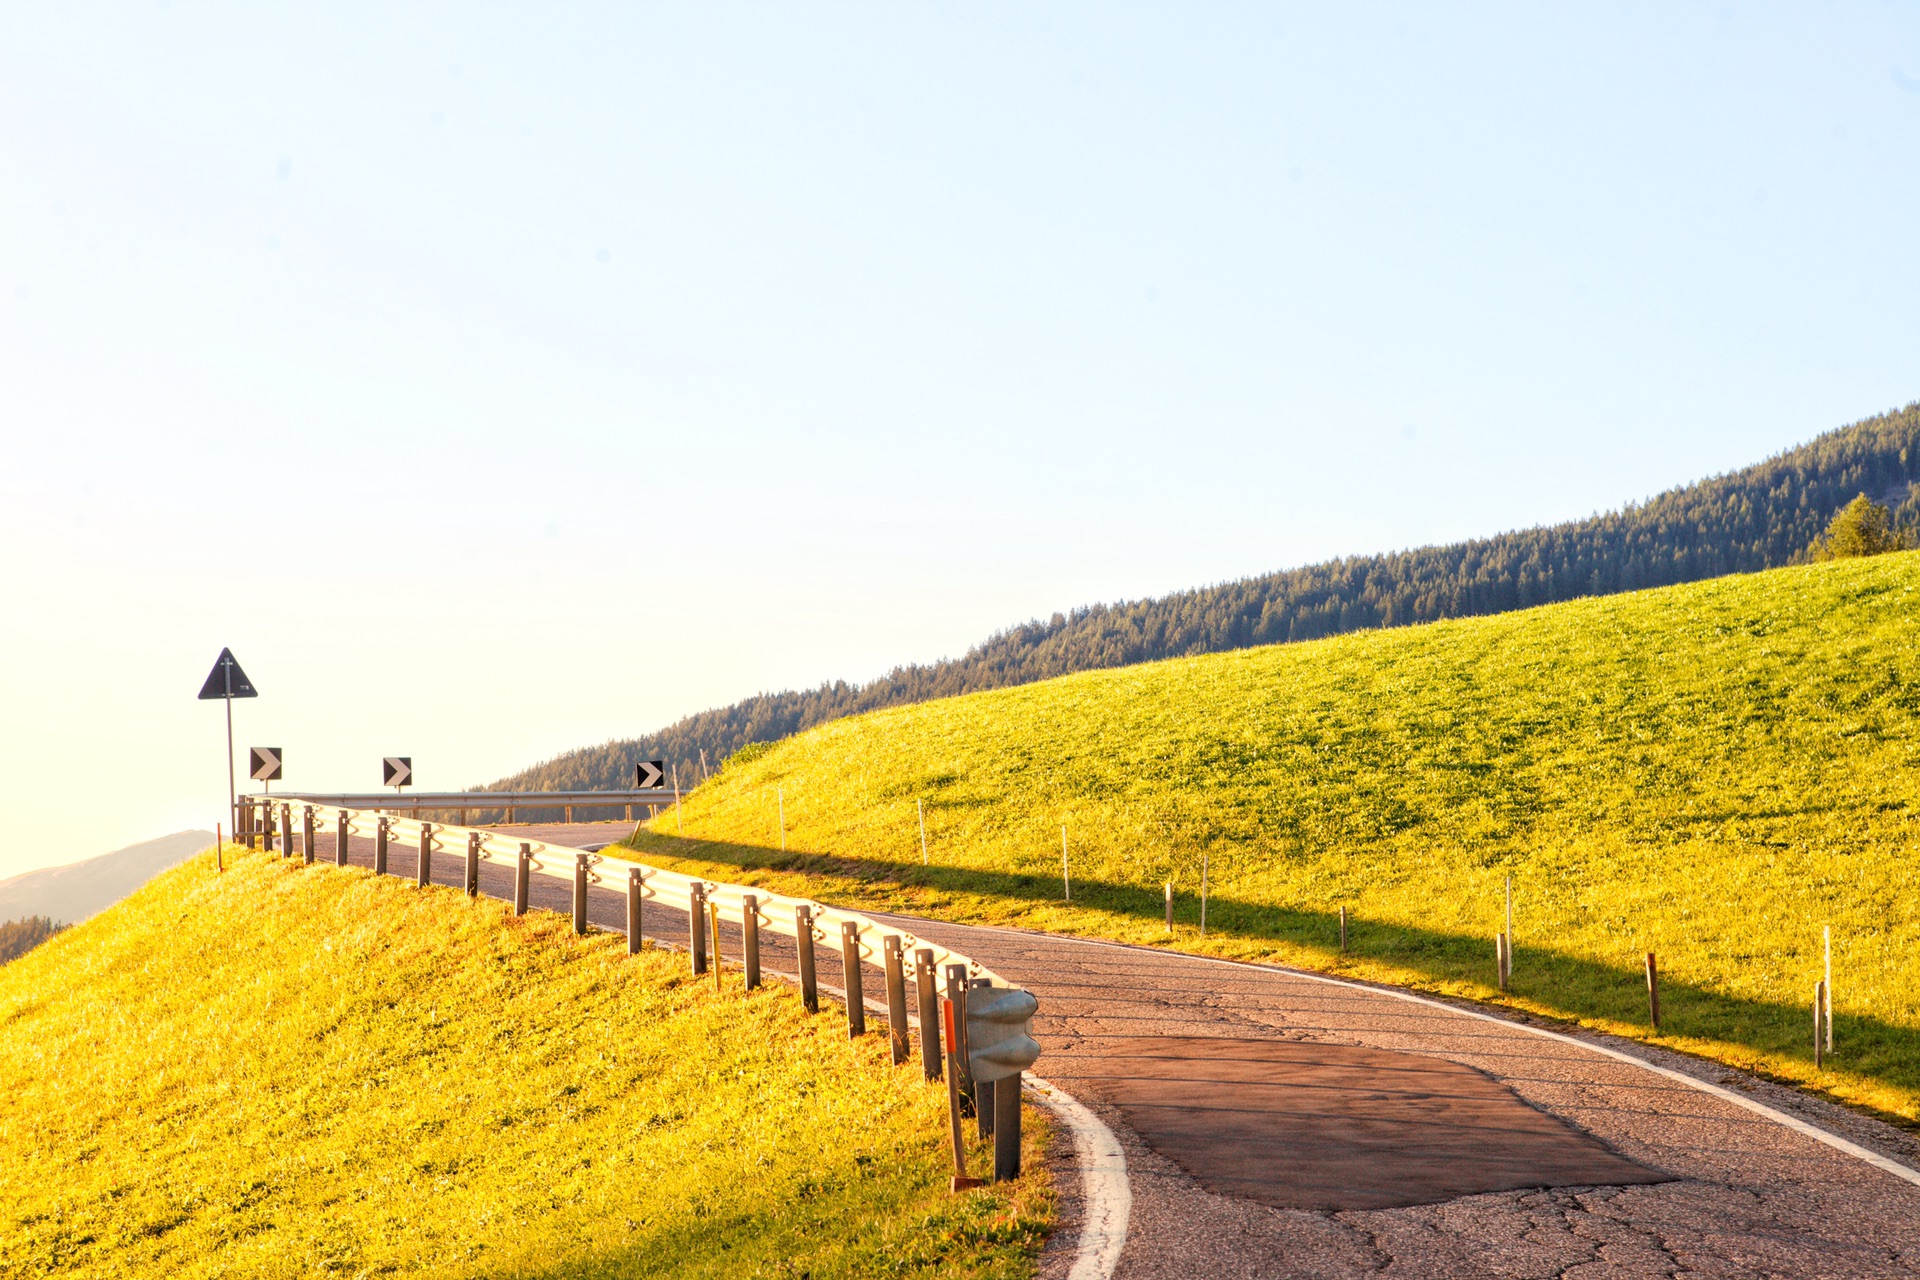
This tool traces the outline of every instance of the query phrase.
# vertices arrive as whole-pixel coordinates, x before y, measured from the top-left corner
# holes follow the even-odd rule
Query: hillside
[[[1348,558],[1152,599],[1086,607],[1000,632],[958,659],[901,667],[864,686],[838,682],[809,690],[762,694],[685,719],[652,734],[575,750],[491,784],[502,790],[586,789],[628,785],[637,759],[666,759],[688,786],[700,776],[700,754],[713,766],[749,742],[770,742],[833,719],[886,707],[1039,681],[1070,673],[1462,617],[1490,615],[1554,602],[1701,580],[1796,563],[1838,510],[1861,492],[1893,507],[1897,526],[1909,531],[1920,525],[1920,403],[1831,432],[1751,467],[1674,490],[1606,515],[1446,546]]]
[[[160,872],[211,846],[214,832],[190,830],[147,841],[75,863],[31,871],[0,880],[0,920],[44,916],[58,923],[76,923],[119,901]]]
[[[752,994],[684,979],[684,959],[654,950],[630,959],[620,937],[573,938],[568,919],[543,912],[514,920],[495,902],[230,849],[224,876],[202,855],[0,970],[0,1270],[6,1276],[392,1275],[453,1276],[1027,1276],[1050,1205],[1043,1176],[957,1198],[946,1195],[945,1093],[888,1064],[881,1036],[850,1045],[837,1018],[807,1018],[793,992],[777,984]]]
[[[997,921],[1166,945],[1161,886],[1170,879],[1180,893],[1178,946],[1295,963],[1490,1000],[1503,877],[1515,877],[1518,954],[1512,1004],[1632,1035],[1647,1035],[1642,954],[1660,954],[1669,1043],[1817,1086],[1908,1120],[1920,1117],[1920,916],[1910,872],[1920,841],[1920,552],[1780,570],[1505,614],[1088,673],[830,722],[727,769],[640,835],[647,857],[777,883],[806,868],[817,895],[975,921]],[[1822,925],[1834,929],[1838,1059],[1817,1073],[1809,1060],[1809,993],[1820,974]],[[1196,893],[1203,854],[1210,862],[1209,936],[1197,938]],[[915,800],[925,800],[932,866],[921,868]],[[1336,911],[1353,909],[1353,954],[1338,954]],[[1073,905],[1061,903],[1062,825],[1073,868]],[[775,789],[783,790],[788,856],[779,854]]]

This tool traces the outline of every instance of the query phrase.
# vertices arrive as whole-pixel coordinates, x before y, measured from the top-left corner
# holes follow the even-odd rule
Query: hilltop
[[[685,958],[654,950],[629,958],[619,936],[573,937],[569,919],[541,911],[513,919],[497,902],[229,848],[227,873],[215,875],[210,852],[163,874],[132,896],[0,970],[0,1275],[30,1276],[406,1275],[454,1276],[1028,1276],[1051,1205],[1044,1177],[949,1197],[944,1091],[890,1065],[881,1036],[850,1044],[838,1018],[805,1016],[793,991],[777,984],[754,993],[685,978]]]
[[[1099,671],[836,720],[731,764],[639,836],[646,858],[779,885],[804,871],[814,895],[973,922],[999,922],[1291,963],[1480,999],[1646,1037],[1645,952],[1661,956],[1667,1043],[1820,1088],[1908,1121],[1920,1118],[1920,914],[1909,875],[1920,837],[1920,552],[1903,552],[1547,606],[1526,611]],[[1810,1060],[1810,991],[1821,973],[1821,927],[1833,928],[1838,1059],[1817,1071]],[[1513,992],[1494,991],[1493,944],[1507,875],[1515,881],[1518,946]],[[1211,883],[1208,935],[1199,938],[1196,896],[1204,857]],[[1178,931],[1165,932],[1162,893],[1169,880],[1178,892]],[[1352,951],[1338,952],[1337,910],[1353,911]],[[1061,900],[1063,827],[1074,880],[1071,906]],[[925,804],[929,866],[923,866],[915,802]]]
[[[1605,515],[1444,546],[1341,559],[1146,600],[1087,606],[1001,631],[957,659],[900,667],[867,685],[836,682],[808,690],[765,693],[694,715],[651,734],[572,751],[493,784],[495,789],[584,789],[629,785],[635,759],[665,758],[688,786],[699,776],[701,752],[712,767],[746,744],[774,741],[827,721],[882,708],[1033,682],[1082,671],[1529,608],[1537,605],[1751,572],[1795,563],[1838,510],[1861,492],[1893,508],[1896,524],[1909,530],[1920,524],[1920,403],[1827,433],[1753,466],[1673,490]]]

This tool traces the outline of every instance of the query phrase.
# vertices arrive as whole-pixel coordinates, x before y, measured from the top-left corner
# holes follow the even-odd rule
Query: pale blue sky
[[[0,559],[3,875],[224,816],[219,710],[192,698],[222,644],[231,645],[267,696],[240,707],[240,741],[285,747],[290,787],[371,787],[381,754],[412,754],[423,787],[453,787],[744,695],[956,654],[997,627],[1088,601],[1153,594],[1311,561],[1580,516],[1757,458],[1920,395],[1920,10],[1913,6],[963,6],[207,5],[0,8]]]

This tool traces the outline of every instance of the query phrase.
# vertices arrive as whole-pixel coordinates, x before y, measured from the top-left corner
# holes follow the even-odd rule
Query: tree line
[[[1892,538],[1911,541],[1920,524],[1920,407],[1919,403],[1830,432],[1750,467],[1679,488],[1597,517],[1448,545],[1345,558],[1149,599],[1087,606],[998,632],[960,658],[902,666],[867,684],[829,683],[813,689],[765,693],[690,716],[651,734],[572,751],[493,784],[493,789],[534,790],[630,786],[635,759],[666,759],[687,787],[746,744],[774,741],[826,721],[880,708],[1042,680],[1072,672],[1520,609],[1553,602],[1681,583],[1801,562],[1825,553],[1823,539],[1836,514],[1859,495],[1884,506]]]

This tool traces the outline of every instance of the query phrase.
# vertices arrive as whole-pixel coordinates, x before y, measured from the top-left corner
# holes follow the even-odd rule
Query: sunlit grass
[[[719,774],[640,836],[651,857],[786,885],[835,900],[1267,959],[1509,1004],[1625,1034],[1647,1036],[1642,955],[1660,954],[1667,1044],[1801,1082],[1909,1121],[1920,1116],[1920,929],[1913,888],[1920,669],[1920,555],[1910,553],[1760,574],[1497,616],[1125,668],[891,710],[825,725]],[[1834,928],[1838,1055],[1829,1070],[1812,1068],[1810,996],[1821,967],[1821,926]],[[1516,884],[1516,989],[1504,998],[1492,989],[1503,879]],[[1209,937],[1196,936],[1201,854],[1210,859]],[[1163,881],[1179,889],[1179,932],[1170,941],[1161,922]],[[914,799],[925,799],[933,867],[922,869]],[[1061,902],[1061,826],[1067,826],[1075,900]],[[1338,954],[1335,911],[1353,909],[1352,954]],[[784,789],[789,857],[778,854],[774,788]]]
[[[1035,1151],[1021,1183],[949,1197],[944,1090],[889,1064],[881,1035],[849,1044],[841,1018],[805,1015],[790,988],[745,993],[731,973],[721,994],[664,951],[628,958],[621,937],[574,938],[565,916],[506,917],[499,903],[231,850],[221,877],[207,854],[163,876],[133,898],[0,970],[0,1273],[9,1276],[1016,1276],[1028,1276],[1053,1203]]]

